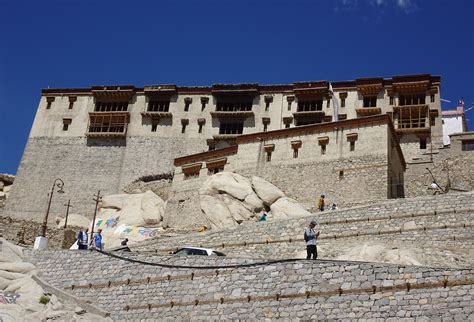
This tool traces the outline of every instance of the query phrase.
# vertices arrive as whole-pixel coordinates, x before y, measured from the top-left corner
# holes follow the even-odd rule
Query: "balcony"
[[[356,108],[356,112],[358,116],[368,116],[377,115],[381,114],[381,108],[373,107],[363,107],[361,108]]]
[[[88,137],[124,137],[126,136],[129,119],[129,112],[89,112],[89,121],[88,130],[85,135]]]
[[[397,106],[393,108],[395,128],[397,133],[429,133],[430,131],[429,106],[425,104],[418,105],[413,105]]]

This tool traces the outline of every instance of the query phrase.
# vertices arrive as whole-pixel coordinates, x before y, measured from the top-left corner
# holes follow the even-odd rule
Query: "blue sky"
[[[72,0],[42,1],[0,0],[0,173],[15,173],[19,164],[40,97],[40,89],[50,87],[84,87],[107,84],[133,84],[139,86],[147,84],[174,83],[181,85],[207,85],[218,83],[256,82],[266,84],[289,83],[306,80],[345,80],[360,77],[423,73],[442,75],[442,98],[453,101],[442,108],[455,107],[460,97],[464,97],[467,107],[474,101],[474,30],[472,19],[474,0],[342,0],[232,1],[228,0],[170,1],[112,1]],[[470,129],[474,129],[474,109],[468,113]]]

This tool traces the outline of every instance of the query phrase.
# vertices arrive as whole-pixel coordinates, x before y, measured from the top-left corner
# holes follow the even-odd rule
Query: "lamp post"
[[[55,187],[59,188],[58,193],[64,193],[63,186],[64,188],[64,183],[62,179],[58,178],[53,182],[53,184],[49,198],[48,206],[47,209],[43,222],[42,228],[42,232],[41,236],[46,238],[46,233],[48,218],[52,199],[55,188]]]
[[[90,238],[91,242],[93,239],[94,230],[96,218],[97,211],[98,209],[98,205],[99,203],[102,199],[102,197],[99,190],[96,196],[95,194],[93,199],[96,203],[95,205],[95,209],[93,219],[90,236]]]

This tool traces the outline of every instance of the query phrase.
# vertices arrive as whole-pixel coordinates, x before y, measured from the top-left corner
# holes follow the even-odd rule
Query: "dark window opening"
[[[215,146],[209,146],[209,150],[208,148],[209,151],[214,151],[215,150]]]
[[[158,121],[159,120],[153,120],[152,123],[151,130],[152,132],[156,132],[157,131]]]
[[[73,109],[74,102],[70,101],[72,102],[69,102],[69,107],[67,108],[72,109]]]
[[[47,102],[47,104],[46,109],[50,109],[52,104],[52,102]]]
[[[153,100],[149,102],[147,111],[152,112],[169,112],[169,109],[170,101],[166,100]]]
[[[211,175],[216,174],[220,172],[223,172],[224,170],[224,166],[220,166],[222,167],[208,168],[208,175]]]
[[[323,100],[314,100],[310,101],[298,101],[298,107],[297,111],[299,112],[306,111],[321,111],[322,109],[323,104]]]
[[[95,109],[95,111],[99,112],[103,112],[114,111],[112,112],[119,111],[127,111],[128,107],[128,102],[102,102],[98,101],[100,102],[96,102]]]
[[[344,108],[345,106],[345,98],[341,98],[341,108]]]
[[[290,124],[288,123],[286,123],[285,126],[285,128],[290,128]]]
[[[424,94],[413,94],[411,95],[400,95],[399,98],[399,106],[419,105],[425,104],[425,98],[426,98]]]
[[[293,158],[298,158],[298,153],[299,149],[295,148],[294,150],[293,148]]]
[[[325,107],[330,108],[330,99],[327,99],[327,106]]]
[[[355,141],[350,141],[350,151],[354,151],[355,149]]]
[[[269,109],[270,103],[271,102],[267,101],[265,107],[265,111],[268,111]]]
[[[202,133],[202,131],[203,125],[201,124],[199,124],[198,133]]]
[[[89,132],[94,133],[92,132],[98,133],[96,132],[108,133],[112,132],[113,133],[125,133],[127,121],[127,115],[96,115],[90,117]]]
[[[372,107],[376,107],[377,101],[377,97],[375,96],[372,96],[368,97],[364,97],[363,102],[363,107],[371,108]]]
[[[218,102],[216,107],[216,111],[228,111],[232,112],[237,111],[251,111],[252,109],[252,102]]]
[[[342,180],[344,177],[344,172],[345,171],[341,170],[339,172],[339,180]]]
[[[267,124],[264,124],[263,131],[266,132],[267,130]]]
[[[189,110],[190,103],[189,102],[185,102],[185,104],[184,111],[186,112],[190,111]]]
[[[389,98],[389,105],[394,105],[394,98],[395,97],[391,96]]]
[[[184,173],[184,179],[182,180],[186,180],[196,178],[198,178],[200,173],[198,170],[198,172]]]
[[[430,98],[431,103],[434,103],[435,101],[435,96],[436,95],[432,94],[431,93]]]
[[[266,155],[266,161],[269,162],[271,161],[271,158],[272,152],[267,152]]]
[[[321,145],[321,155],[325,155],[326,153],[326,145],[322,144],[324,145]]]
[[[71,124],[72,120],[70,119],[63,119],[63,131],[68,131],[69,125]]]
[[[242,134],[243,132],[243,123],[221,123],[220,126],[219,130],[219,134]]]
[[[182,124],[182,129],[181,133],[185,133],[186,128],[187,124]]]
[[[427,141],[426,138],[420,138],[420,149],[426,149],[427,145]]]
[[[462,151],[474,151],[474,141],[463,140],[462,143]]]

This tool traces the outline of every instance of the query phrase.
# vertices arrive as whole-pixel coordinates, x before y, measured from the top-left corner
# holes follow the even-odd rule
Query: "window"
[[[394,98],[395,97],[391,96],[389,98],[389,105],[394,105]]]
[[[189,111],[189,107],[192,102],[192,98],[186,97],[184,100],[185,105],[184,107],[184,111],[187,112]]]
[[[285,126],[285,128],[290,128],[290,123],[286,123]]]
[[[370,96],[368,97],[364,97],[363,102],[363,107],[370,108],[376,107],[377,101],[377,97],[375,96]]]
[[[292,103],[294,101],[295,97],[293,96],[287,96],[288,107],[288,111],[292,110],[291,109]]]
[[[296,148],[294,149],[293,150],[293,158],[298,158],[298,150],[300,150]]]
[[[328,97],[326,107],[329,108],[330,108],[330,100]]]
[[[419,140],[420,145],[420,149],[426,149],[427,145],[427,141],[426,138],[420,138],[420,142]]]
[[[432,94],[430,96],[430,102],[433,103],[435,102],[435,96],[436,95]]]
[[[182,128],[181,133],[185,133],[187,125],[189,124],[189,120],[187,119],[181,119]]]
[[[291,146],[293,150],[293,158],[298,158],[299,150],[300,149],[302,145],[302,141],[300,140],[296,140],[298,141],[293,141],[291,142]]]
[[[153,100],[149,102],[147,111],[152,112],[169,112],[169,108],[170,102],[169,100]]]
[[[266,161],[269,162],[271,161],[271,157],[272,153],[273,152],[269,151],[266,153]]]
[[[425,104],[425,94],[421,93],[417,94],[412,94],[400,95],[399,98],[399,106],[414,105],[420,105]]]
[[[97,101],[95,107],[95,111],[98,112],[105,112],[114,111],[112,112],[121,111],[127,111],[128,107],[128,102],[105,102]]]
[[[266,96],[265,97],[265,111],[268,111],[269,109],[270,103],[273,102],[273,96],[268,95]]]
[[[125,113],[104,113],[104,115],[98,115],[95,112],[94,115],[90,115],[89,128],[89,133],[126,133],[126,130],[128,122],[128,115]]]
[[[75,96],[69,96],[69,109],[72,109],[75,101],[77,100],[77,97]]]
[[[252,102],[250,101],[243,101],[241,102],[218,102],[216,107],[216,111],[228,111],[232,112],[245,111],[251,111],[252,109]]]
[[[202,133],[202,131],[203,125],[201,124],[199,124],[198,133]]]
[[[211,175],[216,174],[220,172],[223,172],[224,170],[224,166],[219,166],[221,167],[208,168],[208,175]]]
[[[201,97],[201,111],[204,111],[205,108],[207,103],[209,102],[209,97]]]
[[[48,97],[46,98],[47,102],[46,109],[50,109],[52,104],[52,102],[56,101],[55,100],[55,97]]]
[[[350,151],[354,151],[355,149],[355,141],[350,141]]]
[[[345,106],[345,99],[346,99],[348,94],[346,93],[348,92],[341,92],[343,93],[339,93],[339,97],[341,101],[341,108],[344,108]]]
[[[221,123],[220,126],[219,130],[219,134],[242,134],[243,132],[243,123]]]
[[[297,111],[299,112],[304,111],[322,111],[323,101],[321,98],[320,100],[302,101],[298,101],[298,107]]]
[[[462,140],[462,151],[474,151],[474,140]]]
[[[321,146],[321,155],[325,155],[326,153],[326,146],[327,145],[323,144]]]
[[[264,123],[263,131],[266,132],[267,130],[267,126],[269,125],[265,124]]]
[[[339,180],[342,180],[344,177],[344,172],[345,171],[341,170],[339,172]]]
[[[152,124],[151,128],[151,132],[156,132],[157,130],[157,128],[159,121],[158,119],[152,119],[151,123],[152,122],[151,126]]]
[[[68,128],[72,121],[72,119],[65,118],[64,120],[63,118],[63,131],[68,131]]]

